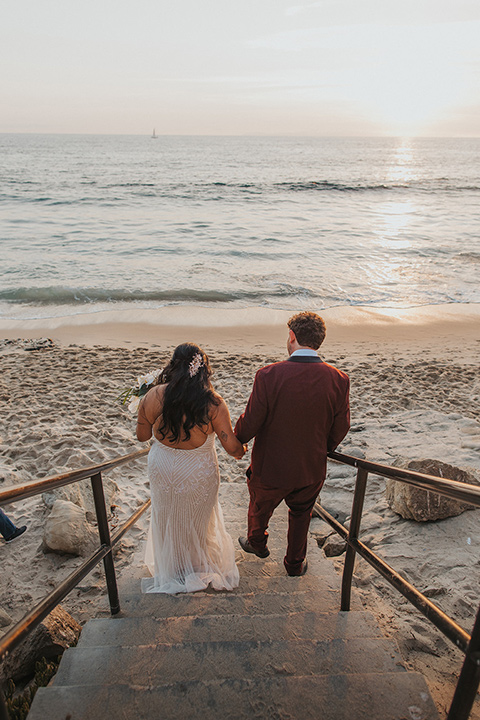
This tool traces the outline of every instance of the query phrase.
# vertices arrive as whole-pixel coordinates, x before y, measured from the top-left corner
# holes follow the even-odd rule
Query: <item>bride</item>
[[[215,590],[231,590],[239,584],[239,574],[236,566],[232,539],[226,532],[218,496],[220,478],[214,439],[216,434],[227,452],[238,460],[244,455],[245,448],[234,435],[227,405],[221,396],[213,390],[210,379],[212,373],[207,355],[194,343],[185,343],[176,348],[170,362],[160,375],[158,383],[143,398],[138,410],[137,437],[141,442],[154,438],[148,457],[148,470],[152,503],[151,520],[146,549],[145,562],[153,577],[142,580],[142,591],[166,593],[192,592],[205,589],[210,583]]]

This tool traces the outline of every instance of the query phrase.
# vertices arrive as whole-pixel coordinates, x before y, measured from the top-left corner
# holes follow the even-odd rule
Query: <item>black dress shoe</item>
[[[308,562],[306,559],[302,564],[300,573],[291,573],[287,572],[288,575],[292,577],[299,577],[305,575],[307,571],[308,567]]]
[[[266,547],[263,551],[258,551],[253,548],[246,537],[239,537],[238,540],[241,547],[244,551],[250,553],[254,554],[258,557],[263,559],[268,557],[270,555],[270,551]]]
[[[27,530],[27,526],[20,526],[22,527],[18,527],[8,539],[6,539],[6,542],[9,542],[13,540],[21,535]]]

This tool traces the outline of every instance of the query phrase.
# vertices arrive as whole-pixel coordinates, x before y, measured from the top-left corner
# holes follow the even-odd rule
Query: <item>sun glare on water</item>
[[[409,200],[397,202],[386,202],[377,208],[377,220],[372,227],[375,242],[381,246],[397,249],[410,247],[411,241],[405,235],[411,223],[411,217],[415,209],[413,203]]]
[[[415,179],[417,175],[415,167],[415,157],[413,148],[409,139],[401,139],[396,149],[389,168],[387,172],[387,181],[392,183],[401,185],[406,184]]]
[[[395,201],[390,200],[375,206],[375,220],[372,224],[375,242],[380,245],[397,249],[409,247],[411,243],[407,235],[408,230],[416,209],[415,203],[411,199],[403,198]],[[410,140],[406,139],[400,141],[394,153],[386,175],[386,182],[401,186],[407,185],[417,177],[417,172],[415,166],[415,156],[413,147]]]

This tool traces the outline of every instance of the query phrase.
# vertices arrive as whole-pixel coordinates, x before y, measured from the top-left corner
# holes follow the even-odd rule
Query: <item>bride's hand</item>
[[[241,444],[241,451],[240,451],[234,455],[235,459],[239,460],[243,458],[244,454],[248,451],[248,446],[247,444],[243,444],[242,446]]]

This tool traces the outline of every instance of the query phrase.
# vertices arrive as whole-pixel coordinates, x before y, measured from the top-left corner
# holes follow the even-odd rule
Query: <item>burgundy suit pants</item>
[[[250,499],[248,514],[248,541],[256,551],[262,551],[266,548],[268,537],[268,523],[276,507],[284,500],[289,509],[288,520],[287,550],[284,560],[284,564],[287,571],[290,575],[300,574],[306,554],[308,533],[313,506],[323,484],[323,480],[315,484],[296,489],[282,488],[274,488],[262,485],[258,480],[247,477]]]

